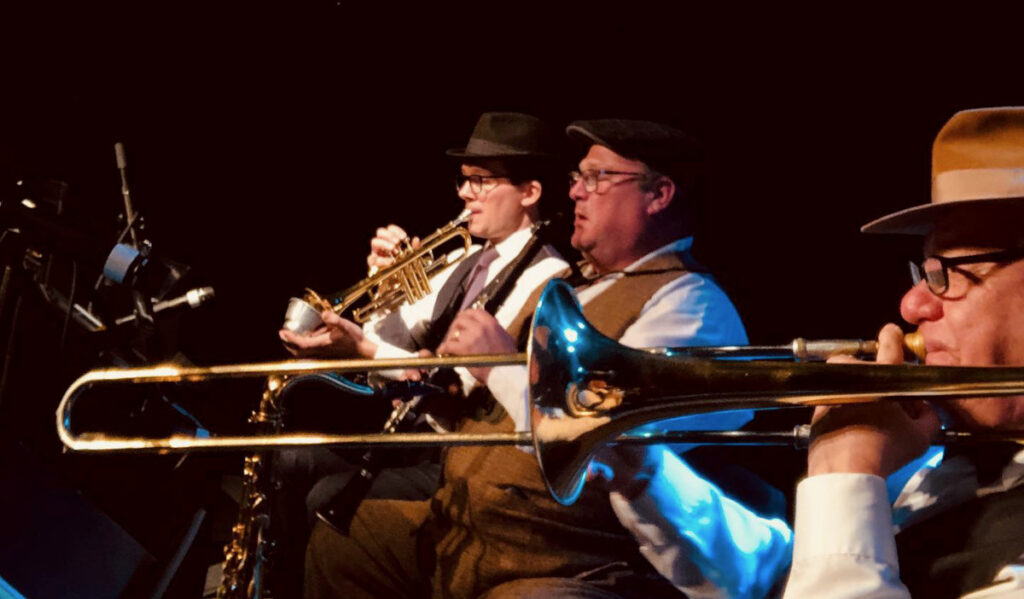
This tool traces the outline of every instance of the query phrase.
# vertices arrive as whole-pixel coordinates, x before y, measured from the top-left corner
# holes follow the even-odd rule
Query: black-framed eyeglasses
[[[632,179],[645,177],[647,173],[637,172],[632,172],[598,169],[590,169],[582,171],[571,171],[569,174],[569,183],[571,188],[578,182],[582,180],[585,190],[592,193],[594,192],[603,193],[613,184],[625,182]],[[616,181],[611,181],[610,177],[617,175],[627,176],[631,178]],[[602,190],[598,192],[598,187],[601,182],[610,182]]]
[[[981,280],[977,275],[958,267],[965,264],[984,263],[1005,263],[1024,258],[1024,247],[1010,249],[987,253],[954,257],[930,256],[920,263],[909,261],[911,276],[915,285],[924,280],[932,293],[936,295],[949,295],[957,297],[966,292],[970,283],[978,284]]]
[[[481,175],[477,174],[469,175],[458,173],[455,178],[456,192],[461,191],[464,185],[468,182],[471,191],[475,194],[479,194],[485,191],[489,191],[496,187],[498,179],[506,179],[507,175]]]

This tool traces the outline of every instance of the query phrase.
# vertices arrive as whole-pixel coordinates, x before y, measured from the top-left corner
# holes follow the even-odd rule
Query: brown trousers
[[[367,500],[359,509],[352,523],[349,535],[342,535],[320,522],[314,527],[307,554],[305,590],[305,599],[438,599],[452,596],[437,588],[433,575],[438,567],[433,554],[433,541],[429,525],[429,501]],[[678,599],[683,596],[664,580],[648,573],[638,574],[620,566],[593,573],[584,578],[538,577],[512,580],[494,586],[474,599],[656,599],[661,597]]]
[[[635,540],[619,523],[608,503],[607,492],[589,484],[573,506],[561,506],[549,495],[534,456],[510,447],[450,447],[444,460],[444,481],[431,502],[367,501],[358,510],[348,536],[342,536],[321,525],[314,530],[307,553],[306,574],[306,597],[452,598],[465,599],[534,596],[574,598],[679,597],[678,590],[654,572],[639,553]],[[670,254],[655,258],[645,265],[651,272],[619,280],[583,309],[589,321],[604,334],[617,338],[635,320],[645,302],[665,284],[684,273],[686,257]],[[467,421],[459,428],[464,432],[511,432],[513,424],[500,410],[496,417]],[[520,323],[509,327],[511,335],[527,321],[524,315]]]

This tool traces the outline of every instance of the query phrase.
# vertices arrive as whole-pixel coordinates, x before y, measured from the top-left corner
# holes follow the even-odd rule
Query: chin
[[[571,239],[570,243],[573,248],[582,252],[587,252],[593,247],[593,243],[588,241],[583,235],[578,234],[574,234]]]
[[[971,398],[954,400],[950,402],[950,411],[957,427],[969,430],[998,429],[1019,429],[1024,428],[1024,397]]]

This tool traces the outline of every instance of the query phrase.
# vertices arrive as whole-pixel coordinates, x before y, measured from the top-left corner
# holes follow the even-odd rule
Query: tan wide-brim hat
[[[931,203],[912,207],[882,217],[863,226],[861,230],[866,233],[888,233],[918,235],[929,235],[937,223],[952,223],[973,221],[979,219],[1024,219],[1024,107],[998,107],[967,110],[956,113],[941,129],[933,145]]]

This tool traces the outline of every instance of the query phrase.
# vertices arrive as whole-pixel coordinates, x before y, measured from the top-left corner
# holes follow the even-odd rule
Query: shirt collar
[[[638,268],[643,264],[656,256],[668,253],[682,253],[687,251],[692,247],[693,241],[693,236],[678,239],[663,246],[647,254],[628,266],[623,270],[627,272],[632,271]]]
[[[532,227],[527,226],[515,232],[502,241],[494,245],[486,244],[483,249],[487,249],[487,247],[493,247],[498,255],[498,259],[511,259],[519,254],[532,236]]]

